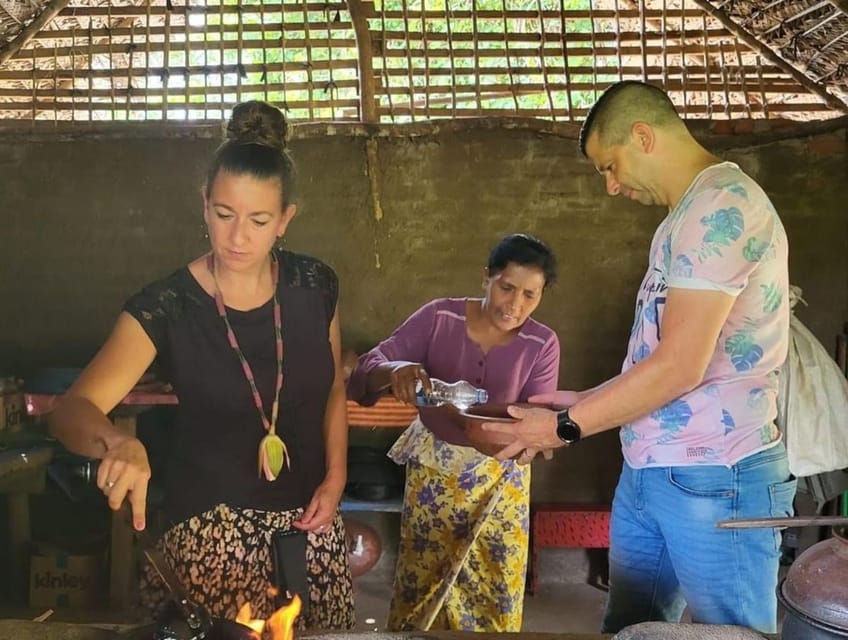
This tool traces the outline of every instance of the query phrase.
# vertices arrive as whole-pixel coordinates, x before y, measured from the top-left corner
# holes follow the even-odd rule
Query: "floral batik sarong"
[[[389,630],[454,630],[500,632],[517,632],[521,629],[528,548],[530,468],[510,461],[500,462],[471,448],[451,445],[439,440],[417,419],[396,442],[388,456],[406,467],[407,472],[398,557],[388,624]]]

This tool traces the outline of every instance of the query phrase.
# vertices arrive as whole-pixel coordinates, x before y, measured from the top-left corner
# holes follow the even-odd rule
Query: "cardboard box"
[[[23,393],[19,391],[4,391],[0,393],[0,431],[7,430],[11,432],[20,430],[24,422],[26,415],[26,407]]]
[[[105,554],[71,555],[60,552],[56,552],[49,555],[32,555],[30,569],[30,591],[29,602],[32,607],[56,608],[61,607],[87,607],[96,605],[102,600],[104,580]]]

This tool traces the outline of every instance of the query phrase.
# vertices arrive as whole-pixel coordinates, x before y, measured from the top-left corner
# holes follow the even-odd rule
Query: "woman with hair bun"
[[[271,540],[276,531],[303,536],[306,569],[308,596],[300,628],[345,629],[353,626],[353,594],[343,526],[338,507],[346,479],[347,421],[337,305],[338,281],[332,269],[317,259],[277,248],[296,212],[294,164],[286,149],[287,122],[282,112],[265,102],[251,101],[236,106],[227,127],[227,140],[215,151],[203,191],[203,214],[211,250],[170,275],[143,288],[127,301],[108,340],[54,409],[50,431],[73,453],[101,459],[96,483],[116,510],[127,498],[136,530],[144,529],[150,466],[144,444],[114,426],[107,416],[156,359],[179,397],[178,414],[164,466],[165,512],[169,526],[158,544],[192,599],[214,616],[232,619],[244,602],[250,602],[255,618],[267,618],[274,610]],[[142,602],[154,608],[165,596],[160,581],[147,569],[142,579]],[[303,566],[284,568],[287,574],[303,573]]]

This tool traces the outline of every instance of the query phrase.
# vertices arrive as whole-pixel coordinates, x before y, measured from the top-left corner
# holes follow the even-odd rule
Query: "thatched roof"
[[[790,2],[771,3],[767,6],[758,7],[756,2],[736,2],[725,11],[731,10],[730,17],[785,59],[802,69],[813,81],[842,92],[843,96],[848,93],[848,2],[844,0],[825,2],[818,0],[794,0]]]
[[[749,36],[804,74],[809,81],[821,89],[837,94],[844,103],[848,97],[848,0],[709,0],[708,5],[715,8],[710,12],[726,25],[734,25],[734,32],[740,37]]]
[[[825,119],[848,113],[848,0],[326,0],[0,0],[0,118],[61,120],[220,120],[234,103],[255,96],[281,105],[294,120],[405,121],[444,117],[520,115],[563,121],[579,121],[602,88],[621,78],[642,79],[665,87],[685,117]]]

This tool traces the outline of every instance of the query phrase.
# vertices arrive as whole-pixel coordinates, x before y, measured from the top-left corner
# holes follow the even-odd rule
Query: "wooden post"
[[[363,123],[377,123],[379,119],[376,91],[377,86],[374,74],[372,43],[367,19],[369,13],[367,6],[371,4],[361,0],[348,0],[347,4],[355,31],[358,53],[358,65],[360,100],[360,116]]]
[[[28,597],[27,588],[29,573],[29,562],[31,554],[29,494],[42,492],[45,486],[46,468],[51,456],[49,451],[43,450],[36,459],[34,455],[30,462],[35,468],[15,471],[5,475],[0,486],[0,493],[8,496],[8,546],[3,552],[6,557],[9,575],[7,583],[11,588],[10,596],[14,602],[26,602]]]
[[[134,564],[135,557],[134,550],[134,535],[132,524],[127,519],[125,508],[112,512],[112,520],[110,554],[110,571],[109,594],[110,605],[117,609],[125,608],[129,603],[131,581],[136,575]],[[129,415],[117,416],[114,420],[115,425],[130,435],[136,436],[136,416],[134,412]]]
[[[8,495],[10,549],[9,556],[11,564],[9,568],[10,574],[10,582],[14,589],[13,598],[17,601],[22,597],[26,602],[27,596],[24,586],[28,584],[28,565],[31,551],[30,542],[29,494],[24,492],[13,492]]]

